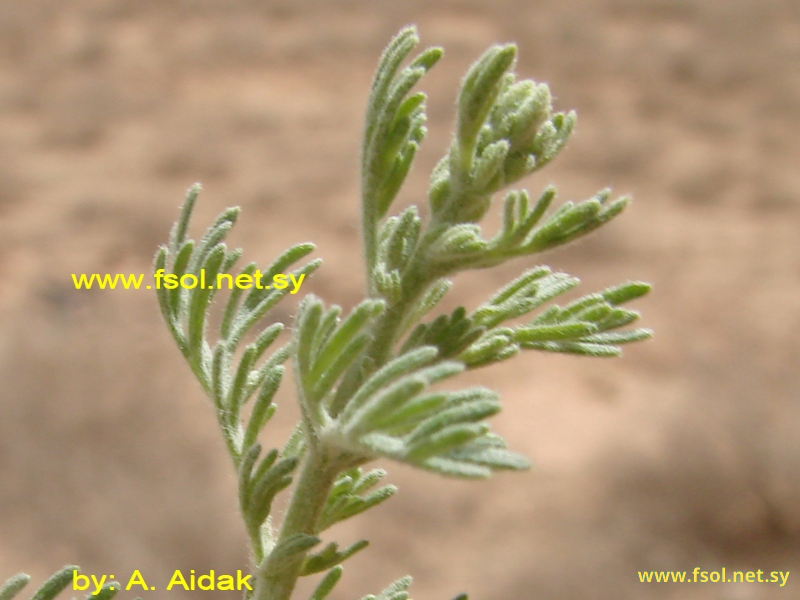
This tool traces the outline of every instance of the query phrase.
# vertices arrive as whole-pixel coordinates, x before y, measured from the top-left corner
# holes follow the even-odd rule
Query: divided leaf
[[[301,568],[300,575],[305,576],[310,575],[327,570],[341,563],[368,545],[368,540],[361,540],[339,552],[337,542],[332,542],[325,547],[321,552],[307,556]]]
[[[271,398],[277,378],[275,368],[288,358],[288,348],[281,348],[261,364],[257,363],[277,338],[284,326],[276,322],[260,332],[254,341],[245,348],[236,366],[232,364],[241,341],[267,313],[290,291],[288,283],[282,290],[268,284],[274,276],[284,272],[314,249],[313,244],[298,244],[288,249],[262,272],[251,262],[234,275],[230,271],[241,254],[239,249],[229,251],[223,241],[238,216],[238,209],[226,209],[207,230],[199,242],[186,238],[192,211],[200,189],[196,184],[189,191],[179,220],[173,228],[169,245],[161,247],[157,253],[154,266],[157,281],[156,290],[165,320],[178,345],[207,394],[217,409],[223,426],[230,432],[229,443],[235,446],[241,407],[265,384],[268,389],[261,396],[263,405]],[[210,341],[207,335],[212,300],[222,286],[232,288],[222,316],[219,340]],[[319,267],[320,261],[314,260],[287,274],[299,282]],[[266,423],[262,406],[256,422]],[[245,294],[243,287],[250,285],[249,291]],[[243,450],[234,446],[235,453]]]
[[[373,489],[387,473],[383,470],[378,468],[363,474],[360,468],[354,468],[341,474],[334,485],[328,498],[317,525],[317,533],[321,532],[333,525],[363,512],[381,503],[391,497],[398,490],[394,485],[388,485]]]
[[[553,306],[525,325],[515,329],[516,340],[522,348],[569,353],[587,356],[602,357],[618,356],[621,352],[619,345],[651,338],[652,331],[642,328],[614,331],[637,320],[640,314],[636,311],[619,307],[619,304],[633,300],[646,294],[650,289],[650,285],[640,282],[628,282],[600,292],[582,297],[563,307]]]
[[[371,327],[375,320],[385,309],[385,304],[382,300],[367,299],[353,309],[344,320],[338,319],[341,309],[335,306],[326,311],[321,300],[312,295],[307,295],[299,306],[294,334],[296,375],[301,394],[301,403],[307,416],[317,427],[323,423],[324,399],[351,365],[358,360],[371,339]]]
[[[473,318],[467,317],[465,307],[458,307],[449,315],[439,315],[432,323],[420,323],[406,340],[400,352],[404,353],[413,348],[420,346],[434,346],[438,351],[438,356],[442,358],[454,358],[484,334],[486,327],[476,324]]]
[[[451,477],[487,478],[495,471],[528,469],[528,459],[508,450],[503,439],[490,431],[487,420],[501,410],[498,394],[481,386],[446,392],[436,385],[464,371],[505,360],[526,348],[601,357],[619,355],[619,345],[648,338],[650,330],[628,327],[640,314],[621,305],[647,294],[649,285],[633,281],[560,305],[542,306],[579,284],[576,278],[540,266],[528,269],[470,314],[464,307],[428,317],[452,285],[446,276],[468,269],[485,268],[566,244],[607,223],[628,206],[628,197],[613,199],[607,189],[582,202],[565,202],[547,215],[557,193],[550,185],[533,202],[525,190],[510,190],[503,199],[501,231],[487,240],[479,223],[489,211],[495,194],[550,162],[562,149],[574,129],[575,113],[554,113],[549,86],[514,76],[515,45],[493,45],[468,70],[458,95],[455,134],[447,155],[434,167],[429,186],[430,218],[424,224],[416,205],[387,217],[426,133],[425,94],[412,89],[443,55],[440,48],[429,48],[406,62],[419,41],[415,27],[406,27],[394,37],[380,59],[368,102],[361,162],[364,241],[368,297],[347,314],[309,294],[297,309],[290,342],[272,351],[285,326],[276,322],[254,330],[273,307],[321,265],[317,259],[298,265],[315,247],[311,244],[293,245],[261,272],[255,262],[234,269],[243,251],[228,249],[224,241],[240,214],[237,208],[226,209],[196,242],[187,233],[200,187],[192,186],[167,244],[157,251],[154,264],[160,309],[174,339],[215,408],[221,430],[238,471],[239,501],[260,577],[270,585],[292,583],[299,576],[326,572],[309,600],[325,600],[342,575],[342,562],[368,545],[364,539],[342,550],[334,541],[310,556],[306,553],[322,541],[315,535],[390,498],[397,488],[379,484],[386,472],[379,469],[363,472],[360,466],[380,456]],[[258,436],[276,410],[273,400],[283,378],[285,361],[291,356],[302,416],[282,451],[263,452]],[[293,497],[283,529],[274,532],[269,514],[276,495],[288,486],[301,461],[303,483],[317,468],[333,488]],[[65,567],[39,590],[33,600],[50,600],[67,585],[75,567]],[[409,576],[362,600],[408,600]],[[209,333],[213,301],[225,281],[230,289],[220,318],[218,336]],[[0,588],[0,600],[10,600],[28,581],[21,574]],[[265,285],[284,272],[295,281],[294,288]],[[109,599],[117,591],[108,586],[96,597]]]
[[[274,497],[282,490],[289,486],[293,480],[291,474],[297,466],[298,461],[296,457],[286,457],[280,458],[277,450],[272,450],[256,465],[261,449],[261,445],[255,442],[243,456],[239,468],[239,497],[240,507],[251,539],[259,539],[259,531],[269,515]]]
[[[440,48],[428,48],[421,53],[404,68],[399,67],[419,42],[415,27],[409,27],[402,30],[390,43],[381,58],[373,81],[366,114],[366,123],[362,156],[362,181],[365,198],[369,198],[368,209],[374,211],[373,222],[385,215],[408,174],[419,144],[426,135],[424,93],[409,94],[414,85],[437,63],[443,53]]]
[[[479,455],[470,450],[476,442],[480,445],[490,443],[496,449],[496,439],[483,421],[500,410],[497,394],[482,388],[472,388],[455,392],[427,392],[428,386],[464,371],[462,362],[438,360],[435,347],[423,346],[393,359],[369,378],[346,405],[329,430],[328,440],[352,452],[358,452],[370,457],[382,456],[451,476],[477,478],[487,478],[494,469],[527,468],[527,461],[501,448],[492,453]]]

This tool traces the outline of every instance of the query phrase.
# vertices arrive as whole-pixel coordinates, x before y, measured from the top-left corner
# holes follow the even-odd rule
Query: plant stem
[[[376,265],[378,250],[378,233],[379,219],[375,209],[376,202],[373,183],[366,162],[362,160],[362,176],[361,180],[362,194],[362,239],[366,272],[365,272],[367,292],[367,297],[377,297],[373,275],[373,271]],[[367,147],[363,151],[366,157]]]
[[[430,247],[442,233],[444,229],[434,221],[428,228],[410,260],[408,270],[402,274],[402,296],[395,304],[390,306],[377,324],[373,343],[369,349],[368,354],[373,361],[374,369],[378,368],[390,359],[395,345],[404,332],[401,328],[409,312],[435,278],[426,272],[428,268],[426,258]]]
[[[321,446],[311,446],[306,452],[287,511],[276,546],[297,534],[314,535],[320,515],[325,505],[331,489],[340,470],[338,461],[333,460]],[[280,565],[273,565],[268,557],[259,568],[253,596],[253,600],[290,600],[307,552],[302,552],[290,558],[282,561]]]
[[[434,279],[426,270],[425,258],[430,247],[442,233],[443,227],[429,228],[416,250],[407,271],[402,276],[402,296],[394,304],[390,304],[386,312],[380,317],[375,326],[373,341],[364,354],[366,361],[360,363],[346,374],[337,390],[329,409],[331,416],[337,416],[350,398],[367,378],[390,359],[395,345],[404,332],[401,329],[409,312]]]

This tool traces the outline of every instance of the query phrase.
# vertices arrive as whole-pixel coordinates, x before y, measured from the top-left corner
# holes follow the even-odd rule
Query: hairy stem
[[[333,460],[321,446],[309,448],[301,467],[276,546],[297,534],[314,535],[319,518],[333,485],[340,470],[338,461]],[[253,600],[289,600],[295,587],[306,553],[302,551],[276,566],[268,557],[258,570],[257,578],[253,596]]]
[[[364,354],[364,361],[360,362],[346,374],[336,393],[329,409],[331,416],[337,416],[362,383],[373,373],[391,359],[395,345],[404,333],[403,328],[407,315],[435,278],[427,273],[425,257],[430,247],[444,230],[440,227],[429,227],[427,232],[414,252],[408,269],[402,276],[402,296],[388,308],[375,324],[373,341]]]
[[[362,202],[363,209],[362,220],[362,239],[364,247],[364,255],[366,271],[367,296],[371,297],[377,297],[373,276],[373,272],[377,258],[378,245],[377,236],[378,220],[372,207],[374,204],[365,192]]]

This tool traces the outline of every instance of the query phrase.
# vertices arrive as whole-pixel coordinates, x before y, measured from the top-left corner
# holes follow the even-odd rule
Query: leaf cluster
[[[285,290],[234,289],[223,304],[219,329],[212,328],[209,316],[217,289],[158,289],[162,314],[177,344],[214,407],[228,449],[238,473],[240,506],[251,542],[257,584],[254,599],[289,600],[298,577],[324,573],[310,600],[326,599],[342,575],[342,563],[368,545],[364,539],[343,547],[319,537],[332,525],[378,505],[396,493],[392,485],[378,486],[386,472],[361,468],[380,457],[448,476],[477,479],[489,477],[494,471],[528,469],[529,463],[488,427],[488,419],[501,410],[498,394],[484,387],[448,388],[462,372],[500,362],[529,349],[596,357],[618,355],[622,344],[647,339],[649,330],[630,327],[640,314],[626,305],[650,291],[647,283],[629,282],[558,304],[551,301],[575,289],[579,279],[543,266],[531,266],[473,310],[462,306],[441,315],[434,311],[451,288],[450,276],[469,269],[484,269],[564,245],[611,221],[630,203],[627,197],[613,199],[607,189],[586,200],[555,206],[556,188],[546,187],[533,202],[526,190],[506,189],[556,158],[574,129],[575,113],[554,111],[548,85],[516,77],[514,45],[491,46],[469,70],[461,83],[453,141],[431,174],[426,215],[414,204],[396,214],[390,213],[426,133],[425,94],[412,89],[441,58],[443,50],[431,47],[410,58],[420,39],[410,26],[391,40],[378,65],[367,106],[361,165],[363,238],[367,295],[349,311],[309,294],[299,303],[289,341],[273,349],[284,327],[282,323],[263,323],[270,310],[286,295]],[[197,242],[186,235],[198,188],[193,187],[167,244],[156,255],[155,270],[178,276],[233,272],[242,250],[229,250],[223,241],[238,216],[237,208],[225,211]],[[302,418],[284,448],[264,450],[258,436],[275,411],[273,399],[283,378],[285,361],[290,360]],[[263,269],[265,278],[292,268],[295,276],[312,274],[321,264],[316,260],[302,263],[314,246],[298,243]],[[502,190],[502,227],[493,235],[485,235],[480,223]],[[275,497],[295,482],[280,529],[273,529],[270,513]],[[406,600],[410,578],[401,578],[370,600]],[[252,262],[235,273],[253,276],[258,267]]]
[[[235,266],[242,254],[242,249],[229,250],[224,241],[240,213],[235,207],[225,210],[207,230],[198,243],[187,236],[191,216],[200,188],[196,185],[189,190],[180,217],[173,227],[168,245],[162,246],[156,255],[154,269],[180,278],[189,274],[199,279],[203,271],[207,287],[156,287],[162,314],[174,339],[214,407],[227,447],[238,473],[240,507],[251,542],[255,560],[263,561],[265,548],[273,534],[267,521],[275,495],[290,485],[299,458],[272,449],[264,454],[258,436],[276,411],[273,400],[284,375],[284,362],[291,356],[290,344],[284,344],[270,352],[284,328],[283,323],[273,323],[264,327],[261,321],[289,291],[285,289],[253,286],[247,291],[237,286],[232,289],[225,303],[217,333],[210,332],[212,301],[219,290],[213,287],[218,274],[233,274],[234,281],[240,275],[252,276],[259,271],[266,281],[293,266],[314,250],[313,244],[298,244],[288,249],[262,270],[254,261],[234,271]],[[321,260],[311,260],[290,272],[296,277],[308,275],[320,266]],[[252,399],[249,415],[243,410]]]
[[[62,568],[55,573],[31,596],[30,600],[53,600],[71,584],[75,573],[80,573],[79,567],[70,565]],[[27,574],[19,573],[6,581],[0,588],[0,600],[13,600],[26,587],[31,579]],[[86,595],[84,600],[109,600],[115,596],[120,589],[120,584],[114,580],[104,584],[100,590]]]
[[[239,216],[239,208],[227,208],[197,241],[187,234],[200,187],[192,186],[167,243],[158,250],[154,264],[158,300],[166,325],[212,406],[237,475],[239,504],[250,543],[256,587],[247,600],[290,600],[297,578],[324,573],[309,600],[327,599],[343,572],[342,563],[367,546],[366,539],[342,547],[335,541],[323,543],[321,535],[333,525],[379,505],[397,492],[393,485],[379,485],[386,474],[382,469],[363,470],[368,463],[381,457],[450,477],[482,479],[497,471],[527,469],[528,459],[509,450],[504,439],[492,431],[487,421],[502,409],[497,392],[478,386],[459,388],[450,383],[465,371],[501,362],[527,350],[600,357],[619,355],[621,345],[649,338],[649,329],[630,327],[640,315],[626,305],[650,291],[646,283],[629,282],[558,304],[551,302],[576,288],[579,279],[543,266],[531,266],[473,310],[462,306],[438,315],[435,310],[451,288],[450,277],[466,270],[488,268],[564,245],[613,220],[631,201],[603,190],[586,200],[555,205],[556,188],[547,186],[533,202],[525,189],[507,189],[549,163],[562,151],[575,127],[575,112],[554,112],[549,86],[515,75],[516,48],[513,44],[491,46],[470,68],[460,84],[453,141],[432,172],[424,211],[414,204],[393,215],[391,211],[426,134],[425,94],[413,89],[444,53],[432,47],[410,57],[420,40],[412,26],[393,37],[379,61],[367,105],[361,161],[362,213],[366,298],[348,311],[310,294],[300,302],[288,337],[283,322],[270,322],[269,313],[286,295],[288,290],[256,285],[247,290],[235,285],[223,300],[215,284],[219,275],[267,280],[286,272],[297,278],[311,275],[322,262],[306,259],[315,247],[309,243],[295,244],[261,269],[255,261],[238,267],[242,249],[229,249],[224,241]],[[274,400],[290,360],[302,417],[284,447],[263,444],[262,432],[277,410]],[[34,600],[51,600],[65,587],[77,567],[64,567],[33,596]],[[363,600],[407,600],[411,578],[405,577]],[[486,235],[480,224],[502,191],[502,225],[494,235]],[[280,527],[274,527],[271,512],[277,496],[293,487]],[[0,600],[10,600],[27,584],[27,576],[17,575],[0,588]],[[111,598],[116,591],[109,583],[96,598]],[[168,277],[182,285],[157,285]]]

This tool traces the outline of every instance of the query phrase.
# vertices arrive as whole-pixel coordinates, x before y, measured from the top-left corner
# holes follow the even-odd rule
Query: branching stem
[[[309,448],[301,466],[277,542],[278,545],[297,534],[314,535],[318,521],[337,476],[341,470],[339,463],[328,455],[321,446]],[[276,566],[268,559],[259,567],[253,600],[290,600],[307,552],[300,552]]]

